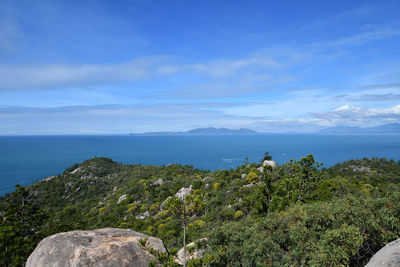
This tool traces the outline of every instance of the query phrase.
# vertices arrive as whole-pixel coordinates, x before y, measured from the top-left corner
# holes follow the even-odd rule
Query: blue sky
[[[0,5],[0,135],[47,134],[120,134],[151,131],[179,131],[202,127],[250,128],[263,132],[309,132],[332,126],[356,126],[367,127],[400,121],[400,1],[172,1],[33,1],[1,0]]]

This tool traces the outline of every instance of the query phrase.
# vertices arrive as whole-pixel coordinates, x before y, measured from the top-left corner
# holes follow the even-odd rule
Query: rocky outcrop
[[[127,199],[127,195],[125,194],[121,195],[118,199],[117,204],[118,204]]]
[[[83,168],[79,167],[70,172],[72,174],[74,174],[81,171],[82,169]]]
[[[277,167],[277,163],[275,161],[271,160],[265,160],[263,163],[264,168],[265,166],[269,166],[273,168]]]
[[[370,172],[371,170],[371,168],[364,166],[359,166],[351,165],[347,168],[351,169],[354,172]]]
[[[140,214],[135,217],[135,219],[140,220],[142,220],[150,216],[150,214],[147,210],[146,212]]]
[[[158,179],[158,180],[153,181],[151,185],[153,186],[162,185],[164,184],[162,183],[164,183],[162,179]]]
[[[175,195],[176,198],[181,198],[179,199],[184,200],[186,196],[186,195],[190,195],[192,193],[193,189],[192,190],[192,186],[191,184],[188,188],[184,188],[184,187],[179,190]]]
[[[181,198],[179,199],[184,200],[186,196],[191,194],[193,192],[192,185],[191,185],[187,188],[183,187],[180,189],[178,191],[175,195],[176,198]],[[164,211],[165,210],[165,206],[168,199],[172,197],[170,196],[169,195],[160,205],[160,211]]]
[[[144,234],[130,230],[111,228],[102,229],[87,231],[73,231],[56,234],[43,239],[29,257],[26,265],[27,267],[48,266],[56,267],[59,266],[97,266],[104,267],[113,266],[117,267],[121,266],[130,266],[147,267],[151,261],[156,259],[149,251],[150,249],[166,253],[164,245],[160,239],[148,236]],[[148,241],[142,246],[139,241],[143,239]]]
[[[46,182],[52,180],[58,176],[54,175],[53,176],[49,176],[39,181],[40,182]]]
[[[398,239],[394,241],[390,243],[389,243],[377,252],[370,260],[366,266],[367,267],[395,267],[400,266],[400,239]]]
[[[202,258],[207,249],[207,238],[203,238],[191,243],[190,243],[186,245],[186,262],[192,259],[198,259]],[[175,262],[179,264],[183,265],[184,257],[184,248],[182,248],[177,252]],[[200,248],[197,249],[195,248],[196,244],[200,244]]]

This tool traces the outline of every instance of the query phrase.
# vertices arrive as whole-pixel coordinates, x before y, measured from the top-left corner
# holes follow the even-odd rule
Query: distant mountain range
[[[351,127],[345,126],[331,127],[319,130],[315,134],[343,135],[358,135],[381,134],[400,134],[400,123],[392,123],[390,124],[385,124],[380,126],[363,128],[359,127]],[[209,127],[207,128],[198,128],[183,132],[148,132],[136,134],[132,133],[129,135],[250,135],[271,134],[269,133],[262,133],[249,129],[243,128],[237,129],[219,128]]]
[[[253,130],[242,128],[237,130],[233,129],[223,128],[217,128],[209,127],[207,128],[198,128],[194,129],[184,132],[148,132],[140,134],[129,134],[132,135],[250,135],[259,134],[259,133]]]
[[[355,135],[378,134],[400,134],[400,123],[392,123],[390,124],[386,124],[375,127],[369,127],[365,128],[357,127],[345,127],[347,126],[331,127],[323,129],[322,129],[315,133],[322,134],[330,134],[347,135],[347,134],[351,135]]]

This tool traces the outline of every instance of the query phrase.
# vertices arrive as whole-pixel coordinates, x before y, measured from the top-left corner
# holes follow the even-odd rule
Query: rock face
[[[370,260],[366,266],[367,267],[395,267],[400,266],[400,239],[398,239],[388,244],[377,252]]]
[[[275,161],[271,160],[266,160],[263,162],[263,166],[271,166],[273,168],[277,167],[277,163]]]
[[[184,188],[184,187],[179,190],[175,195],[175,197],[180,198],[182,200],[184,200],[186,196],[186,195],[190,195],[192,193],[193,189],[192,190],[192,186],[191,184],[188,188]]]
[[[39,181],[40,182],[44,182],[49,181],[57,177],[56,175],[52,176],[49,176]]]
[[[56,267],[67,266],[98,266],[102,267],[115,266],[130,266],[147,267],[150,261],[156,258],[147,250],[151,248],[162,252],[166,252],[164,245],[160,239],[148,236],[144,234],[130,230],[111,228],[102,229],[87,231],[73,231],[56,234],[43,239],[29,257],[25,267],[50,266]],[[144,247],[140,245],[139,240],[147,238],[147,240]]]
[[[163,183],[164,183],[162,179],[157,179],[159,180],[156,180],[151,184],[152,186],[163,185]]]
[[[359,166],[351,165],[347,168],[350,168],[352,171],[357,172],[370,172],[371,170],[371,168],[364,166]]]
[[[121,195],[118,200],[117,203],[118,204],[127,199],[127,195],[125,194],[123,195]]]
[[[194,249],[195,245],[198,243],[206,244],[206,243],[208,239],[207,238],[203,238],[191,243],[190,243],[186,245],[186,262],[192,259],[197,259],[202,258],[207,249],[207,245],[203,246],[206,248],[198,249]],[[184,254],[184,248],[182,248],[177,252],[175,262],[179,264],[183,265],[184,257],[183,252]]]
[[[146,212],[140,214],[135,217],[135,219],[143,220],[144,219],[150,216],[150,214],[147,210]]]
[[[74,170],[69,173],[74,174],[81,171],[81,168],[79,167]]]

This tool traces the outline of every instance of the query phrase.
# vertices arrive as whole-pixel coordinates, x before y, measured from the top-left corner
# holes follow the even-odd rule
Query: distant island
[[[400,134],[400,123],[391,123],[373,127],[367,127],[365,128],[359,127],[339,126],[326,128],[313,132],[307,134],[316,134],[343,135],[365,135],[388,134]],[[252,135],[275,134],[289,134],[287,133],[278,133],[258,132],[254,130],[245,128],[236,129],[222,128],[206,127],[208,128],[198,128],[192,129],[188,131],[176,132],[156,132],[134,133],[128,134],[133,136],[142,135],[149,135],[153,136],[166,135]],[[299,133],[293,132],[290,134],[301,134]]]
[[[131,135],[250,135],[261,134],[253,130],[244,128],[237,129],[219,128],[209,127],[207,128],[198,128],[183,132],[148,132],[136,134],[134,133],[129,134]]]

